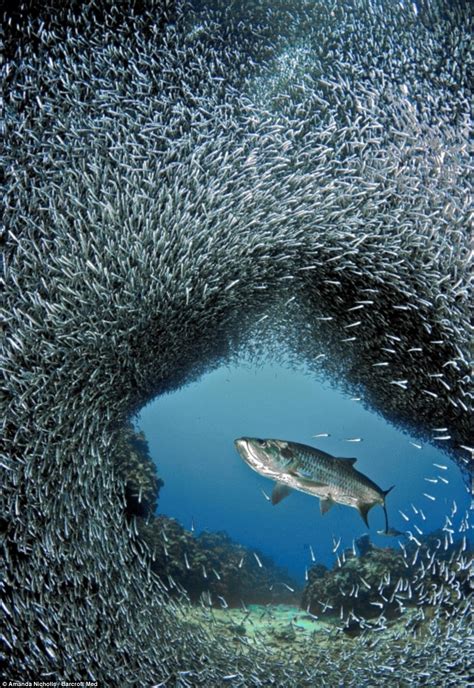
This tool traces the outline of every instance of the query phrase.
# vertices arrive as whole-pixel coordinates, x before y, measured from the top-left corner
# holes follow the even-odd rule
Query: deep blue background
[[[333,565],[332,536],[343,536],[339,552],[367,530],[356,509],[337,505],[322,517],[319,511],[319,499],[295,491],[276,507],[266,500],[260,489],[270,495],[273,483],[250,469],[237,454],[232,441],[241,436],[287,439],[313,445],[336,456],[358,457],[356,468],[376,482],[383,489],[396,485],[386,500],[390,525],[400,530],[412,529],[415,523],[425,534],[442,526],[455,498],[458,508],[454,522],[457,526],[469,505],[469,496],[458,469],[443,452],[428,444],[417,450],[409,441],[420,442],[390,425],[380,416],[364,409],[362,405],[301,371],[297,373],[275,364],[268,364],[255,368],[244,366],[218,369],[175,393],[160,397],[143,409],[135,425],[145,431],[152,456],[165,483],[160,493],[158,512],[177,518],[188,530],[194,521],[196,532],[224,530],[235,540],[250,547],[260,549],[302,581],[305,567],[311,563],[308,546],[312,544],[317,560],[328,565]],[[397,539],[378,536],[375,531],[384,527],[383,508],[375,506],[369,514],[370,536],[378,546],[397,546]],[[435,478],[439,475],[449,480],[449,484],[427,482],[424,478]],[[344,439],[362,436],[362,443],[349,443]],[[426,518],[414,513],[411,503],[422,510]],[[410,523],[405,522],[398,509],[410,516]],[[311,438],[321,432],[330,433],[330,437]],[[433,462],[448,466],[447,471],[436,468]],[[436,501],[423,496],[424,491],[434,496]]]

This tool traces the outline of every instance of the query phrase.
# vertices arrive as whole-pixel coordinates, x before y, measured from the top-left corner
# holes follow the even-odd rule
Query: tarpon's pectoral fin
[[[274,487],[272,492],[271,499],[272,504],[275,505],[277,504],[290,494],[292,490],[289,486],[283,483],[277,482]]]
[[[350,464],[351,465],[355,464],[357,460],[357,458],[349,457],[351,458],[345,457],[338,457],[337,456],[338,460],[343,461]]]
[[[329,497],[327,498],[321,498],[320,501],[320,511],[323,516],[332,506],[333,506],[335,502],[330,498]]]
[[[289,474],[295,477],[299,476],[300,474],[299,467],[299,463],[297,459],[295,458],[288,466],[286,469]]]
[[[295,469],[291,469],[287,472],[294,477],[298,478],[303,481],[310,482],[314,483],[318,485],[326,484],[315,480],[313,480],[311,473],[298,468]]]
[[[308,489],[319,487],[327,487],[327,482],[318,481],[311,478],[306,477],[302,474],[298,472],[292,473],[298,480],[299,485]]]
[[[367,527],[369,527],[369,525],[367,515],[370,509],[373,505],[374,504],[360,503],[359,503],[357,507],[362,518]]]

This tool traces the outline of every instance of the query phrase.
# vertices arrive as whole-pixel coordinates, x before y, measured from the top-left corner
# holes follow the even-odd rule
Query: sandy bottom
[[[244,609],[211,609],[200,607],[188,607],[186,615],[189,624],[201,626],[204,630],[241,649],[250,646],[265,647],[267,652],[274,651],[279,654],[284,648],[296,652],[312,640],[317,640],[319,646],[335,635],[342,635],[337,630],[335,622],[317,619],[310,616],[299,608],[287,605],[249,605]]]

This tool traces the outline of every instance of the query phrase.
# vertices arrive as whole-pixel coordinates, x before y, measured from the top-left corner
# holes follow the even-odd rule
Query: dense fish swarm
[[[225,609],[253,604],[267,605],[298,604],[301,588],[290,576],[286,570],[276,566],[272,560],[261,552],[257,553],[232,541],[225,532],[203,532],[197,536],[186,530],[174,519],[164,516],[158,516],[147,521],[138,518],[137,528],[145,549],[151,559],[151,569],[160,579],[172,597],[181,597],[184,602],[199,603],[206,607]]]
[[[315,686],[323,675],[326,686],[397,685],[465,685],[468,664],[468,602],[461,590],[455,610],[435,614],[428,636],[414,642],[408,631],[397,646],[363,639],[334,657],[325,651],[310,662],[277,661],[257,649],[242,655],[186,626],[180,606],[166,596],[137,546],[133,523],[124,517],[124,490],[112,464],[121,424],[153,396],[177,387],[242,350],[251,334],[266,348],[266,338],[284,340],[296,357],[340,380],[388,418],[447,448],[458,463],[469,470],[468,285],[470,188],[468,151],[471,12],[467,2],[298,1],[197,2],[190,6],[163,1],[37,3],[32,0],[4,17],[5,168],[7,172],[5,274],[7,307],[4,344],[5,391],[2,530],[7,566],[1,599],[6,622],[4,645],[8,678],[102,679],[106,685],[219,686]],[[450,570],[469,565],[462,550],[445,568],[433,600],[457,580]]]
[[[447,522],[445,527],[426,536],[420,535],[418,541],[407,542],[401,549],[372,547],[366,535],[358,541],[368,548],[358,556],[355,549],[348,549],[337,555],[337,559],[331,571],[318,563],[308,571],[308,580],[301,602],[301,607],[315,614],[337,616],[345,631],[360,632],[369,618],[379,616],[382,609],[382,625],[386,624],[387,620],[402,615],[409,608],[417,611],[410,623],[416,620],[419,626],[431,617],[436,607],[443,607],[448,614],[469,591],[470,570],[468,566],[453,566],[453,561],[460,560],[463,552],[466,563],[472,559],[473,551],[469,550],[467,536],[457,542],[448,536],[451,530]],[[451,577],[450,585],[445,587],[442,582]]]

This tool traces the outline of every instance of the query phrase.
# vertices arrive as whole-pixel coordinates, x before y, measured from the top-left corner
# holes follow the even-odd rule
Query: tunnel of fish
[[[427,441],[438,442],[469,478],[471,456],[469,434],[469,231],[470,193],[468,147],[471,14],[467,2],[318,1],[174,2],[37,2],[30,0],[4,15],[5,165],[7,177],[4,266],[6,289],[2,540],[7,564],[3,594],[6,676],[102,680],[107,685],[220,686],[313,685],[324,676],[327,685],[364,685],[368,673],[384,685],[402,685],[436,679],[439,685],[462,685],[469,633],[467,596],[445,617],[435,617],[429,637],[415,643],[407,636],[403,657],[382,673],[378,648],[363,640],[321,663],[273,661],[261,648],[237,655],[215,637],[194,633],[150,569],[132,522],[124,518],[124,489],[112,462],[122,425],[150,399],[188,382],[242,351],[251,337],[262,352],[285,342],[297,359],[360,395],[368,406]],[[450,565],[467,566],[461,551]]]

